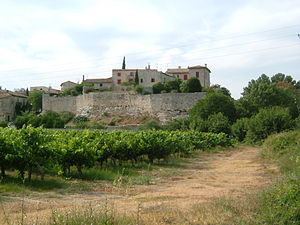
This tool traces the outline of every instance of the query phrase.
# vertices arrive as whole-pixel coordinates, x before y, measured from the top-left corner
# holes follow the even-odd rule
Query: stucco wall
[[[45,111],[50,110],[59,112],[68,111],[78,115],[85,115],[93,119],[98,118],[105,112],[112,114],[122,115],[135,117],[136,116],[148,116],[157,118],[164,123],[172,119],[186,116],[189,109],[190,109],[196,104],[198,100],[204,97],[206,93],[172,93],[149,95],[139,95],[126,93],[106,92],[102,93],[89,93],[75,97],[71,96],[63,97],[54,97],[47,95],[43,95],[43,110]]]

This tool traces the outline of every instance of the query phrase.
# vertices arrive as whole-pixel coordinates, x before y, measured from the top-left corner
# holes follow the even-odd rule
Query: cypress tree
[[[122,69],[126,69],[125,59],[125,55],[123,59]]]
[[[136,69],[135,76],[135,85],[138,85],[139,83],[138,69],[137,71]]]

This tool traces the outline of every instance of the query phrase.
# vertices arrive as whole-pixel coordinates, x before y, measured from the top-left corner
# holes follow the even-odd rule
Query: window
[[[130,72],[130,76],[133,76],[135,74],[132,72]]]
[[[140,79],[140,83],[143,83],[143,79]]]
[[[187,76],[188,78],[187,74],[184,74],[184,80],[187,80],[188,79]]]
[[[100,87],[104,86],[102,85],[104,84],[100,83]]]
[[[120,84],[121,84],[121,80],[117,80],[117,83]]]
[[[117,73],[117,76],[121,76],[121,73]]]
[[[196,77],[199,78],[199,72],[196,72]]]
[[[134,79],[129,79],[129,82],[132,82],[133,80]]]
[[[151,78],[151,82],[155,82],[155,79],[153,78]]]
[[[179,78],[179,75],[177,75],[177,78]]]

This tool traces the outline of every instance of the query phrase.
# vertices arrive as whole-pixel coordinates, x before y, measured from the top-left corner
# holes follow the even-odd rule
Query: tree
[[[156,94],[160,94],[161,92],[161,91],[165,90],[165,87],[163,83],[159,82],[157,83],[152,86],[153,89],[153,93]]]
[[[182,83],[181,88],[180,87],[181,92],[187,93],[200,92],[201,92],[202,88],[202,87],[199,80],[195,77],[193,77],[186,81],[187,82]]]
[[[231,97],[231,93],[230,92],[227,88],[223,87],[218,84],[214,84],[216,85],[212,85],[209,89],[210,90],[212,90],[218,93],[221,93],[227,96]]]
[[[125,57],[125,55],[123,59],[122,68],[123,70],[126,69]]]
[[[139,85],[139,79],[138,70],[136,70],[135,75],[135,85]]]
[[[28,99],[29,102],[32,106],[32,110],[36,112],[41,112],[42,110],[42,95],[45,93],[42,91],[34,91],[29,94]]]
[[[180,92],[180,87],[182,83],[182,80],[178,78],[174,79],[176,80],[172,80],[168,81],[164,84],[165,88],[165,90],[169,92],[173,90],[178,91],[176,92]]]
[[[293,117],[297,117],[299,113],[298,113],[296,101],[296,92],[292,89],[285,88],[281,88],[277,83],[272,82],[267,75],[263,74],[256,80],[251,80],[248,85],[248,86],[244,88],[244,92],[242,94],[243,97],[241,98],[247,108],[253,110],[249,113],[252,115],[256,114],[260,109],[265,108],[276,106],[284,107],[288,107],[292,113]],[[285,79],[282,74],[278,74],[274,79],[274,76],[272,81]],[[287,80],[291,80],[289,77]]]
[[[215,114],[220,112],[229,119],[230,123],[231,122],[235,121],[236,117],[236,109],[233,100],[229,97],[223,94],[219,93],[208,93],[206,97],[202,99],[200,99],[194,107],[190,110],[189,114],[193,119],[197,119],[199,117],[206,120],[210,115]]]

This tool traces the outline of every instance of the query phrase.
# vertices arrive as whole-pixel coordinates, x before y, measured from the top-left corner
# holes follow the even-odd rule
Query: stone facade
[[[19,104],[23,105],[26,104],[27,98],[27,96],[20,94],[4,90],[0,90],[0,121],[10,122],[11,121],[15,118],[15,113],[16,105]]]
[[[81,95],[79,96],[70,96],[62,97],[50,96],[47,94],[43,95],[43,110],[45,111],[50,110],[58,112],[68,111],[78,115],[85,115],[92,119],[100,118],[102,114],[106,112],[113,114],[121,115],[130,117],[145,116],[157,118],[163,123],[165,123],[170,120],[187,116],[188,110],[192,108],[197,102],[199,100],[205,96],[205,93],[172,93],[149,95],[141,95],[125,93],[120,93],[114,92],[110,93],[106,92],[100,93],[95,92]]]
[[[67,82],[63,82],[60,86],[61,86],[61,91],[64,91],[73,87],[77,85],[77,84],[71,81],[65,81]]]
[[[152,88],[153,85],[159,82],[163,83],[170,80],[174,80],[175,78],[171,75],[164,73],[155,69],[150,69],[149,67],[145,69],[114,69],[112,70],[112,74],[113,88],[119,90],[117,89],[122,89],[122,83],[129,82],[133,82],[135,81],[135,77],[136,71],[138,71],[139,83],[143,88]]]
[[[50,87],[42,86],[37,86],[33,87],[30,87],[30,92],[39,91],[44,91],[45,93],[56,94],[60,93],[60,90],[54,89]]]
[[[92,85],[94,89],[104,90],[107,89],[111,89],[112,87],[112,78],[104,78],[100,79],[86,79],[82,82],[87,83]]]
[[[210,86],[210,72],[211,72],[207,67],[207,65],[203,66],[197,65],[199,66],[196,66],[185,68],[178,67],[177,69],[168,69],[166,72],[166,73],[182,80],[185,81],[192,77],[194,77],[198,78],[203,88],[209,88]]]

